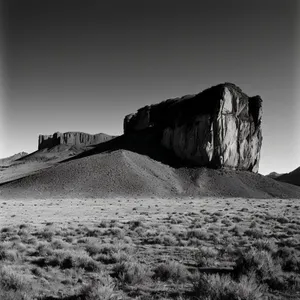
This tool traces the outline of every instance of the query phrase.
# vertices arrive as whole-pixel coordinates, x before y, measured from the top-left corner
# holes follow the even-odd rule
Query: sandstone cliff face
[[[69,132],[63,133],[57,132],[52,135],[39,135],[38,144],[38,150],[41,150],[47,148],[51,148],[58,145],[71,145],[80,147],[98,144],[109,140],[113,138],[114,137],[101,133],[93,135],[85,133],[79,132]]]
[[[190,165],[217,168],[223,167],[233,169],[248,170],[254,172],[258,171],[262,141],[261,123],[262,113],[262,101],[259,96],[249,97],[233,84],[229,83],[224,83],[208,89],[196,95],[185,96],[181,98],[170,99],[155,105],[146,106],[138,110],[137,113],[126,116],[124,120],[124,133],[128,134],[152,127],[161,133],[161,144],[168,149],[172,150],[179,158],[185,161]]]

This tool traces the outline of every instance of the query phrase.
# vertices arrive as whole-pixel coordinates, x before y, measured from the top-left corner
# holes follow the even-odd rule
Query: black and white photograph
[[[300,0],[294,0],[48,0],[0,0],[0,300],[300,300]]]

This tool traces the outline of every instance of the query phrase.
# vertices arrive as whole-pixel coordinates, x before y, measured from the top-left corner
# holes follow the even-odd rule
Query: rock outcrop
[[[124,135],[152,128],[161,135],[160,144],[175,153],[177,157],[184,161],[190,166],[204,166],[212,168],[226,168],[253,171],[258,171],[262,141],[261,119],[262,115],[262,101],[259,96],[249,97],[238,87],[231,83],[224,83],[210,88],[198,94],[164,101],[158,104],[143,107],[134,114],[127,115],[124,120]]]
[[[69,132],[63,133],[57,132],[52,135],[39,135],[38,144],[38,150],[46,149],[47,148],[51,148],[58,145],[70,145],[74,146],[83,147],[87,146],[94,145],[105,142],[115,137],[101,133],[93,135],[81,132]]]

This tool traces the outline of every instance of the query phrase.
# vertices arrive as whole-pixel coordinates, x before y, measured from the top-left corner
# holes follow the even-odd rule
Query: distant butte
[[[95,134],[94,135],[86,133],[80,132],[67,132],[63,133],[57,132],[52,135],[39,135],[38,142],[38,150],[47,149],[51,148],[58,145],[67,145],[78,146],[78,147],[95,145],[101,143],[108,141],[114,137],[103,133]]]

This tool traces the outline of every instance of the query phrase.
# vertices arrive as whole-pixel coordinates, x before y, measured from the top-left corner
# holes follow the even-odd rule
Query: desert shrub
[[[8,240],[14,242],[20,242],[21,240],[20,235],[19,237],[16,233],[16,235],[13,235],[9,236]]]
[[[113,268],[113,272],[114,276],[118,278],[122,283],[134,285],[135,284],[140,284],[150,279],[150,272],[145,268],[147,267],[137,262],[123,262],[116,264]]]
[[[275,253],[277,250],[277,246],[273,240],[269,239],[257,239],[253,244],[253,246],[259,250],[264,250],[272,252],[270,253]]]
[[[160,234],[158,237],[154,238],[154,242],[157,244],[168,246],[174,246],[178,244],[178,242],[176,238],[171,234]]]
[[[18,272],[14,271],[12,267],[5,265],[0,267],[0,290],[7,291],[16,291],[14,292],[20,291],[24,292],[26,295],[26,293],[31,291],[31,285],[29,281],[26,277],[19,274]]]
[[[114,295],[114,287],[115,285],[112,278],[109,275],[105,274],[100,274],[100,276],[95,280],[91,283],[87,285],[82,287],[79,292],[79,295],[81,300],[106,300],[117,299]]]
[[[111,223],[107,220],[103,220],[99,223],[98,227],[101,228],[108,228],[110,224]]]
[[[207,240],[209,239],[209,235],[206,230],[202,229],[190,229],[192,230],[188,230],[187,235],[188,238],[195,238],[203,240]]]
[[[44,230],[38,233],[38,237],[43,239],[49,242],[51,242],[52,239],[55,234],[55,231],[51,228],[45,228]]]
[[[252,249],[245,254],[240,254],[237,260],[236,265],[234,272],[236,277],[238,278],[242,275],[256,274],[259,281],[267,284],[273,289],[283,290],[287,288],[286,284],[284,281],[283,275],[280,263],[276,260],[273,259],[272,255],[268,252],[264,250],[260,251]]]
[[[201,275],[194,285],[193,293],[197,299],[202,300],[262,300],[266,299],[265,294],[267,290],[266,286],[257,283],[254,277],[243,276],[237,281],[233,280],[230,276],[226,275],[221,276],[217,274],[217,275]]]
[[[231,226],[232,224],[232,223],[229,219],[225,218],[221,220],[221,223],[225,225],[226,226]]]
[[[26,251],[28,247],[23,243],[21,242],[17,243],[15,243],[13,244],[13,248],[19,252],[22,253]]]
[[[90,237],[101,237],[103,235],[103,231],[99,229],[87,229],[86,234],[85,232],[85,236]]]
[[[54,249],[65,249],[69,247],[69,244],[65,242],[61,239],[53,239],[51,243],[51,247]]]
[[[94,243],[86,245],[85,249],[89,255],[93,256],[100,253],[103,253],[103,247],[104,249],[103,245]]]
[[[143,224],[142,220],[133,220],[128,222],[129,228],[129,230],[134,230],[138,227],[144,226],[143,225]]]
[[[252,228],[247,230],[243,233],[247,236],[249,236],[255,238],[262,238],[264,235],[263,231],[260,229],[256,228]]]
[[[20,229],[19,229],[18,233],[17,233],[19,237],[20,237],[22,241],[26,241],[29,237],[30,235],[26,227],[25,229],[24,227]]]
[[[242,236],[244,233],[244,228],[242,226],[236,225],[230,230],[228,231],[232,232],[235,236]]]
[[[51,248],[49,243],[47,242],[42,241],[41,243],[40,241],[36,247],[37,254],[40,256],[48,256],[52,254],[53,250]]]
[[[14,231],[13,227],[3,227],[0,232],[3,233],[12,233]]]
[[[178,239],[182,239],[180,238],[186,239],[187,237],[187,231],[184,229],[180,227],[174,226],[170,229],[172,230],[170,231],[172,235],[173,235]]]
[[[33,267],[31,270],[32,274],[34,274],[36,276],[41,277],[43,274],[43,269],[39,267]]]
[[[243,221],[243,219],[242,218],[238,216],[234,216],[233,218],[232,216],[232,221],[238,223]]]
[[[97,271],[99,270],[99,266],[97,262],[89,256],[86,252],[82,251],[59,250],[55,250],[53,253],[51,257],[46,259],[46,264],[53,266],[58,266],[63,269],[74,268],[82,268],[87,271]]]
[[[207,257],[211,257],[213,258],[217,256],[218,254],[218,250],[217,250],[212,247],[207,247],[203,246],[198,249],[199,254],[200,254]]]
[[[171,280],[178,282],[186,282],[188,279],[190,275],[189,271],[187,269],[184,265],[174,261],[167,261],[169,262],[159,264],[153,271],[154,272],[153,277],[154,279],[158,279],[162,281],[166,281]]]
[[[278,258],[282,267],[283,270],[289,272],[293,272],[300,273],[300,258],[299,256],[294,249],[287,247],[282,247],[275,253],[273,254],[274,258]]]
[[[279,222],[281,224],[285,224],[289,222],[289,220],[285,217],[279,217],[276,219],[278,223]]]
[[[38,244],[38,241],[36,237],[31,237],[33,236],[29,237],[28,238],[26,241],[27,244],[36,245]]]
[[[0,288],[0,299],[3,300],[32,300],[32,293],[30,292],[19,291],[9,290],[10,291],[2,290]]]
[[[12,249],[1,249],[0,252],[0,261],[3,260],[13,261],[13,262],[18,260],[19,258],[20,260],[20,254],[16,251],[18,250]]]
[[[111,255],[113,257],[111,258],[115,260],[115,262],[120,262],[127,261],[131,260],[131,256],[127,253],[124,251],[120,250],[116,252]]]
[[[132,238],[129,236],[124,236],[123,241],[125,242],[123,243],[132,244]]]
[[[117,227],[114,227],[110,228],[109,232],[110,234],[119,238],[123,238],[125,237],[125,233],[123,229]]]
[[[0,260],[16,261],[20,259],[21,259],[21,255],[18,251],[18,244],[20,243],[6,242],[2,242],[4,243],[0,243]]]
[[[113,253],[118,252],[121,248],[121,246],[119,245],[104,243],[105,244],[90,243],[88,244],[87,244],[85,248],[88,253],[92,256],[99,254],[105,254],[112,255]]]
[[[124,261],[129,261],[131,258],[131,256],[125,252],[121,250],[120,250],[116,252],[110,252],[106,254],[102,253],[95,255],[94,258],[97,261],[99,261],[105,264],[112,264]]]
[[[195,252],[194,257],[195,262],[196,262],[198,267],[210,266],[214,265],[215,259],[218,255],[218,251],[214,249],[211,247],[204,247],[202,246],[198,248],[197,252]]]

